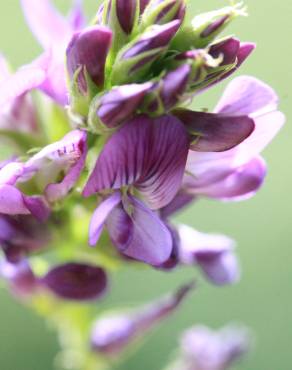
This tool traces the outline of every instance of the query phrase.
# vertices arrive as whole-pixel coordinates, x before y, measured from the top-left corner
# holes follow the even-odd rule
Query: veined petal
[[[28,24],[30,27],[33,33],[40,43],[44,48],[49,48],[54,45],[62,43],[70,38],[72,31],[70,24],[53,6],[50,0],[21,0],[23,11]]]
[[[58,174],[63,170],[66,174],[62,182],[56,186],[49,187],[46,191],[49,198],[54,199],[54,198],[58,199],[63,195],[69,191],[77,180],[82,170],[87,152],[86,141],[87,134],[81,130],[73,130],[66,135],[59,141],[49,145],[44,148],[27,161],[25,167],[26,171],[30,177],[37,173],[43,175],[42,180],[44,187],[55,182]]]
[[[95,246],[100,236],[105,222],[109,215],[113,210],[121,201],[121,196],[120,192],[115,192],[115,193],[102,202],[97,208],[94,213],[91,220],[89,230],[89,243],[91,246]]]
[[[234,79],[229,83],[215,109],[215,113],[221,113],[231,115],[248,115],[257,116],[259,111],[270,112],[277,110],[278,98],[273,89],[261,81],[251,76],[241,76]]]
[[[236,116],[231,116],[223,114],[216,114],[192,111],[184,109],[179,109],[174,113],[185,125],[193,139],[191,146],[191,150],[206,152],[217,152],[229,150],[242,142],[251,135],[255,127],[254,121],[246,115]]]
[[[75,0],[74,3],[74,4],[69,14],[69,22],[73,30],[77,30],[77,31],[81,29],[85,26],[86,22],[86,18],[84,13],[83,10],[83,0]]]
[[[89,196],[104,189],[119,189],[124,186],[133,185],[141,194],[146,203],[153,209],[160,208],[169,203],[173,198],[179,189],[184,171],[188,149],[188,138],[185,130],[181,122],[173,116],[163,116],[156,119],[151,119],[145,116],[139,116],[124,126],[112,136],[106,144],[98,159],[95,167],[83,192],[84,196]]]
[[[107,227],[111,238],[113,242],[122,253],[137,260],[156,266],[158,266],[165,262],[170,256],[172,249],[172,238],[168,229],[159,216],[145,206],[142,202],[135,198],[129,196],[128,200],[124,200],[122,205],[113,209],[107,220]]]
[[[266,173],[266,166],[264,160],[260,157],[256,157],[245,164],[229,170],[222,168],[221,171],[217,168],[217,173],[211,174],[207,173],[201,176],[197,182],[195,178],[188,177],[185,183],[186,188],[193,194],[202,195],[222,200],[240,200],[248,198],[254,195],[256,191],[260,188],[263,183]]]
[[[45,79],[46,75],[44,70],[40,67],[34,65],[30,65],[25,67],[20,68],[17,72],[6,79],[0,86],[0,109],[5,106],[11,104],[15,99],[28,92],[34,89],[39,87]]]

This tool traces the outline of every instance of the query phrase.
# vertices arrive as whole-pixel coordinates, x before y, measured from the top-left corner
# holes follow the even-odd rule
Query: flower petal
[[[106,144],[98,159],[95,167],[87,183],[83,192],[84,196],[89,196],[104,189],[119,189],[124,186],[129,185],[135,186],[140,193],[147,204],[153,209],[160,208],[169,203],[173,198],[179,189],[184,171],[188,149],[188,138],[182,123],[172,116],[165,116],[155,119],[151,119],[145,116],[138,116],[115,133]]]
[[[94,300],[100,297],[105,291],[107,286],[107,277],[104,270],[102,268],[95,266],[72,262],[62,265],[57,266],[50,270],[42,280],[42,284],[53,292],[54,294],[63,299],[81,301]]]
[[[91,246],[95,246],[100,236],[105,222],[110,213],[121,201],[121,196],[120,192],[115,192],[115,193],[105,200],[98,206],[93,215],[91,221],[89,231],[89,243]]]
[[[15,99],[28,92],[38,87],[42,84],[46,77],[45,72],[43,68],[33,65],[29,65],[19,69],[16,73],[7,78],[0,86],[0,109],[12,103]]]
[[[259,111],[271,112],[276,110],[278,102],[278,98],[273,89],[261,81],[251,76],[241,76],[234,79],[227,87],[224,92],[222,97],[215,108],[215,112],[233,115],[254,115]]]
[[[172,249],[172,238],[168,229],[161,219],[152,211],[145,206],[142,202],[133,197],[129,197],[128,199],[123,201],[123,206],[117,207],[112,211],[107,220],[107,227],[111,238],[113,242],[122,253],[137,260],[156,266],[160,265],[166,261],[170,256]]]
[[[203,271],[209,280],[218,285],[230,284],[236,282],[239,278],[239,269],[237,259],[233,251],[235,244],[233,240],[223,235],[215,234],[205,234],[197,231],[186,225],[180,225],[178,229],[180,241],[178,245],[179,251],[179,259],[181,263],[189,265],[198,265]]]
[[[26,19],[33,33],[40,43],[44,48],[49,48],[54,45],[58,45],[59,43],[69,39],[71,34],[72,30],[69,23],[52,5],[51,0],[21,0],[23,11]]]
[[[0,185],[0,213],[11,215],[30,214],[30,210],[27,207],[24,201],[23,194],[17,189],[13,186],[9,185]]]
[[[60,183],[52,184],[48,185],[45,190],[45,194],[47,198],[51,203],[65,197],[73,187],[77,181],[80,176],[85,164],[87,153],[86,136],[87,138],[86,132],[80,131],[81,135],[77,141],[81,152],[81,156],[71,167],[63,179]]]
[[[195,178],[188,177],[185,181],[185,185],[188,191],[194,194],[206,196],[222,200],[233,200],[237,201],[246,199],[254,195],[262,185],[266,174],[266,165],[264,161],[261,157],[254,157],[252,160],[245,164],[229,170],[223,168],[212,174],[207,173],[201,176],[198,182]]]
[[[217,152],[229,150],[239,144],[251,135],[255,127],[254,121],[246,115],[238,116],[231,116],[220,114],[216,114],[192,111],[184,109],[180,109],[174,113],[186,126],[190,133],[193,139],[193,143],[191,145],[191,150],[206,152]]]

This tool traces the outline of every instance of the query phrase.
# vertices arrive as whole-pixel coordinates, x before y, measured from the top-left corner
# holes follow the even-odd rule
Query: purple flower
[[[104,294],[107,287],[107,277],[104,270],[102,268],[92,265],[72,262],[52,268],[41,280],[42,286],[49,290],[61,299],[82,301],[95,300],[99,298]]]
[[[233,117],[247,115],[255,122],[255,129],[251,135],[239,145],[234,148],[221,153],[201,153],[190,151],[186,167],[188,175],[184,177],[184,189],[195,195],[201,195],[224,200],[237,200],[252,196],[259,188],[262,184],[266,173],[265,163],[259,154],[275,136],[284,124],[285,118],[283,114],[277,110],[278,98],[272,89],[262,82],[252,77],[238,77],[229,84],[215,110],[217,114]]]
[[[187,135],[182,124],[173,116],[164,116],[153,120],[144,116],[139,116],[125,125],[110,138],[99,156],[95,167],[83,191],[84,196],[89,196],[96,193],[111,190],[116,191],[99,206],[93,216],[90,228],[90,244],[95,245],[100,235],[104,222],[106,222],[111,238],[120,251],[130,257],[155,265],[159,265],[169,258],[171,250],[171,237],[168,229],[153,210],[159,209],[169,203],[175,196],[181,184],[189,144]],[[142,198],[143,202],[137,199],[137,194]]]
[[[86,133],[80,130],[70,131],[61,141],[49,145],[31,158],[25,163],[15,162],[11,162],[5,165],[0,171],[0,214],[13,215],[26,215],[31,214],[41,221],[46,220],[49,215],[49,211],[46,200],[51,202],[61,199],[71,190],[78,179],[84,166],[87,152],[86,141]],[[46,201],[42,196],[28,196],[21,192],[17,187],[18,184],[30,181],[33,177],[45,195]],[[61,182],[57,182],[57,176],[63,172],[66,172]]]
[[[250,347],[250,336],[248,332],[244,327],[236,326],[232,326],[226,327],[218,331],[213,331],[206,327],[202,326],[197,326],[188,330],[183,334],[181,342],[181,361],[178,362],[178,366],[173,369],[178,370],[227,370],[241,359],[248,351]]]
[[[234,253],[235,242],[231,239],[223,235],[213,234],[205,234],[197,231],[186,225],[180,225],[178,228],[177,258],[180,264],[189,265],[197,265],[211,282],[217,285],[222,285],[236,283],[239,279],[240,273],[237,259]]]
[[[97,320],[93,328],[91,338],[92,347],[94,351],[110,356],[118,355],[132,343],[139,338],[143,337],[147,332],[169,316],[177,309],[186,297],[189,292],[193,289],[194,284],[192,283],[182,287],[174,293],[156,301],[153,303],[133,312],[108,316]]]
[[[91,105],[89,116],[90,125],[95,132],[106,132],[112,129],[115,129],[127,120],[132,118],[141,104],[145,96],[152,86],[152,83],[123,85],[115,88],[96,98]]]
[[[108,52],[111,44],[112,36],[111,30],[105,27],[99,26],[92,26],[74,34],[67,48],[66,54],[67,56],[67,69],[70,77],[73,83],[77,82],[79,92],[84,95],[87,94],[90,87],[93,83],[99,88],[103,88],[104,80],[105,64]]]
[[[72,10],[69,19],[64,18],[52,5],[49,0],[21,0],[21,2],[25,17],[33,33],[45,50],[44,54],[35,62],[46,70],[46,78],[40,88],[57,102],[62,105],[68,104],[68,97],[66,83],[66,78],[64,62],[64,57],[67,44],[75,31],[78,31],[83,24],[83,15],[79,4]]]

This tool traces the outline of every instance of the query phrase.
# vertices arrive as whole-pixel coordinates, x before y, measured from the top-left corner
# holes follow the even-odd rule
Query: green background
[[[180,311],[151,335],[140,351],[130,357],[118,370],[161,370],[177,344],[178,337],[184,328],[197,323],[203,323],[216,327],[226,324],[230,321],[243,322],[252,328],[256,336],[256,348],[246,361],[238,367],[247,370],[290,370],[292,366],[292,291],[291,287],[292,277],[292,165],[292,127],[288,119],[292,114],[291,88],[292,84],[292,21],[292,0],[251,0],[247,2],[250,16],[236,21],[228,30],[244,40],[257,41],[258,49],[238,73],[254,75],[272,85],[280,96],[282,110],[287,114],[288,123],[264,154],[269,166],[269,174],[264,187],[255,198],[246,202],[227,204],[203,200],[181,215],[178,220],[189,224],[203,231],[214,231],[226,233],[237,240],[243,273],[241,282],[234,287],[213,288],[202,280],[196,293],[184,305]],[[58,348],[54,333],[27,309],[22,306],[2,289],[0,295],[0,370],[48,370],[53,368],[52,363]],[[124,304],[144,302],[170,290],[197,273],[192,269],[164,273],[130,269],[113,277],[111,293],[104,304],[110,306],[114,303]],[[0,11],[0,49],[15,66],[28,62],[40,52],[38,45],[27,29],[17,0],[1,0]],[[223,6],[227,2],[216,0],[190,0],[192,14]],[[197,107],[213,106],[225,85],[221,85],[194,102]],[[93,15],[99,2],[86,0],[87,13]],[[62,10],[67,9],[71,1],[56,2]]]

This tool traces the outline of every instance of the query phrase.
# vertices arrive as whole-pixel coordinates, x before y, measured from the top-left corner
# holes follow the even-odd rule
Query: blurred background
[[[243,272],[241,282],[234,287],[214,288],[202,280],[196,292],[184,305],[180,311],[151,334],[143,347],[119,366],[117,370],[161,370],[171,357],[181,332],[190,325],[201,323],[217,328],[231,321],[244,323],[252,329],[256,337],[256,346],[250,357],[237,368],[244,370],[290,370],[292,361],[292,319],[292,186],[292,110],[291,92],[292,82],[292,46],[291,42],[292,26],[292,0],[248,0],[249,17],[235,20],[228,30],[244,41],[255,41],[258,46],[256,51],[239,72],[239,74],[251,74],[265,81],[274,87],[280,96],[281,108],[287,115],[287,125],[264,154],[269,166],[269,173],[265,185],[254,199],[241,203],[223,204],[218,202],[202,200],[179,216],[175,221],[187,223],[201,231],[221,232],[236,238]],[[13,299],[5,290],[0,289],[0,370],[51,370],[54,357],[58,350],[57,340],[54,333],[43,321]],[[196,274],[192,268],[166,273],[130,268],[113,277],[111,292],[103,306],[138,304],[154,298],[176,287]],[[40,49],[25,25],[18,0],[0,1],[0,50],[15,67],[30,61],[40,53]],[[217,0],[189,0],[192,14],[215,9],[226,5],[227,1]],[[194,107],[213,107],[224,87],[224,83],[196,100]],[[97,0],[85,0],[87,14],[93,16],[99,4]],[[60,0],[55,3],[64,11],[69,7],[71,0]]]

